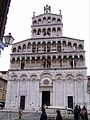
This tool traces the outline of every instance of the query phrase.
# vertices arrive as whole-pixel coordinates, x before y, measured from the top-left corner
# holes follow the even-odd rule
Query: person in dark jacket
[[[47,115],[44,108],[42,108],[42,113],[40,117],[40,120],[48,120]]]
[[[74,120],[79,120],[79,116],[78,105],[76,105],[74,111]]]
[[[60,110],[55,111],[57,112],[56,120],[63,120]]]

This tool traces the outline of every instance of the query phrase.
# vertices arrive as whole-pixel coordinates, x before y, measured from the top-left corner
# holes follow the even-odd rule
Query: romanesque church
[[[13,44],[12,47],[12,52],[10,56],[10,65],[8,82],[5,109],[11,109],[17,110],[20,108],[24,110],[39,110],[39,108],[45,104],[48,106],[60,106],[72,108],[77,104],[81,106],[85,104],[88,109],[89,97],[87,91],[87,70],[85,62],[84,40],[82,40],[65,36],[63,36],[63,28],[62,15],[61,10],[59,10],[59,14],[55,14],[51,12],[51,6],[46,5],[44,8],[44,13],[36,16],[34,11],[33,13],[31,29],[31,38]]]

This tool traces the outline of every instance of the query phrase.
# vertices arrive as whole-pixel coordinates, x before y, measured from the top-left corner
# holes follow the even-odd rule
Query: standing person
[[[21,119],[22,115],[22,109],[19,109],[19,119]]]
[[[79,114],[78,109],[78,105],[76,105],[74,111],[74,120],[79,120]]]
[[[81,112],[81,116],[82,120],[88,120],[88,116],[86,107],[84,106],[83,105]]]
[[[42,113],[40,117],[40,120],[48,120],[47,115],[44,108],[42,108]]]
[[[81,108],[82,107],[78,106],[78,111],[80,115],[81,109]]]
[[[57,112],[56,120],[63,120],[60,110],[55,111]]]
[[[82,107],[78,106],[78,110],[79,118],[81,120],[81,108]]]

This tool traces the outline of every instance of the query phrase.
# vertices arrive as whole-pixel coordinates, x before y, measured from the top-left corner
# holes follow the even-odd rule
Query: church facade
[[[89,97],[87,91],[87,69],[85,63],[85,61],[84,40],[77,39],[63,36],[63,27],[61,9],[59,14],[55,14],[51,13],[51,7],[47,5],[44,8],[44,14],[39,15],[35,17],[35,12],[33,13],[31,29],[31,38],[13,44],[12,47],[12,52],[10,58],[10,63],[9,76],[7,88],[7,92],[5,108],[8,109],[14,109],[16,110],[20,108],[24,110],[39,110],[39,108],[45,104],[48,106],[62,106],[72,108],[77,104],[81,106],[85,105],[89,110],[89,106],[88,103]]]

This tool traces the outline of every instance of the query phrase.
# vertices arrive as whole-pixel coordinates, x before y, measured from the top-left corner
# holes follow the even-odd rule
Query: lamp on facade
[[[10,32],[9,34],[4,36],[4,46],[7,47],[9,46],[7,45],[11,45],[13,43],[14,39],[11,34]]]
[[[3,49],[4,51],[4,47],[9,47],[7,46],[11,45],[14,40],[14,39],[11,34],[10,32],[7,36],[6,34],[3,38],[5,39],[2,41],[0,41],[0,49]]]

